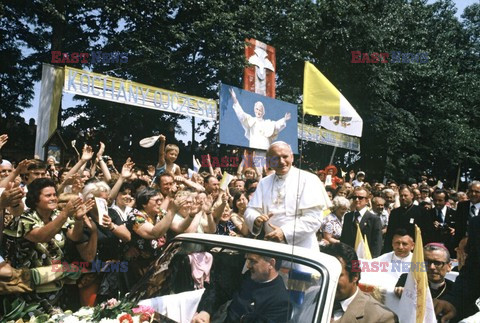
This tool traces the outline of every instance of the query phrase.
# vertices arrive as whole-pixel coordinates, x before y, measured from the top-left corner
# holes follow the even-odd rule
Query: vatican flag
[[[367,238],[363,239],[362,236],[360,228],[358,223],[355,225],[357,226],[357,230],[355,242],[355,248],[354,248],[357,254],[358,258],[370,260],[372,259],[371,253],[369,249]]]
[[[415,245],[420,247],[415,247],[412,258],[412,265],[410,268],[399,305],[398,315],[399,315],[400,322],[433,323],[437,322],[435,315],[434,306],[428,284],[428,280],[425,265],[421,266],[424,262],[423,244],[420,230],[416,224],[415,227]]]
[[[363,120],[352,106],[334,85],[311,63],[305,61],[304,76],[303,103],[303,113],[313,115],[322,116],[321,126],[329,130],[340,133],[353,136],[362,137]]]

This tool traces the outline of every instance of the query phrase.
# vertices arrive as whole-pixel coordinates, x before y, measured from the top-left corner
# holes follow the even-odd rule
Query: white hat
[[[152,147],[156,142],[159,139],[160,135],[156,135],[158,136],[147,137],[141,140],[140,141],[139,143],[141,147],[148,148]]]

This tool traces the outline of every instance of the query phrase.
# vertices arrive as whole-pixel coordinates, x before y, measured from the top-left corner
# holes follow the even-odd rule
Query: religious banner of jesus
[[[220,91],[220,143],[257,149],[266,150],[272,142],[280,140],[286,142],[291,146],[294,153],[298,153],[298,139],[297,122],[298,118],[296,105],[267,97],[234,87],[222,83]]]

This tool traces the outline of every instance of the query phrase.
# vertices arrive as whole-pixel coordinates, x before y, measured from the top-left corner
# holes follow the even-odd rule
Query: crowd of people
[[[475,312],[473,291],[466,295],[451,283],[447,283],[441,273],[451,270],[451,259],[457,259],[458,269],[470,273],[479,256],[477,245],[472,245],[478,226],[472,227],[480,209],[480,182],[471,182],[466,193],[444,188],[440,183],[433,184],[423,177],[418,183],[403,186],[392,180],[385,182],[369,182],[362,171],[337,176],[337,167],[330,165],[315,174],[293,167],[293,155],[289,145],[277,141],[268,148],[266,161],[275,159],[274,164],[249,165],[246,158],[241,164],[232,180],[220,188],[223,169],[211,165],[204,171],[191,172],[175,163],[180,153],[177,145],[167,144],[164,136],[160,136],[158,164],[139,167],[129,157],[118,170],[110,157],[104,155],[106,148],[102,142],[97,153],[86,144],[74,165],[59,165],[55,158],[25,160],[15,164],[2,157],[0,165],[0,242],[0,294],[39,302],[52,311],[90,306],[127,292],[143,275],[173,237],[182,233],[216,234],[263,239],[296,245],[316,250],[339,250],[348,255],[345,245],[353,248],[358,228],[367,239],[372,256],[381,261],[410,261],[414,246],[415,224],[421,229],[432,295],[441,289],[442,300],[438,308],[448,315],[467,316]],[[88,267],[99,262],[105,268],[127,264],[127,271],[93,271]],[[477,283],[478,279],[460,274],[460,281]],[[396,293],[400,294],[406,277],[399,277]],[[348,311],[345,303],[342,310],[334,312],[336,320]],[[352,260],[346,256],[336,255],[343,263]],[[1,146],[9,139],[3,134],[0,138]],[[89,266],[77,268],[79,264],[87,262]],[[342,301],[341,293],[337,293],[336,301]],[[459,296],[468,303],[458,303]],[[457,298],[448,295],[455,292]]]

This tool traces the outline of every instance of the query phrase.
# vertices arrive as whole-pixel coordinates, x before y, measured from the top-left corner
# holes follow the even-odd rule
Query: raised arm
[[[168,208],[165,215],[157,224],[153,225],[147,222],[143,223],[135,232],[140,236],[145,239],[157,239],[163,236],[167,232],[171,225],[174,216],[177,211],[182,204],[178,204],[174,201],[170,200]]]
[[[72,176],[80,171],[93,156],[93,151],[91,146],[85,145],[83,148],[81,157],[79,161],[74,165],[66,175],[67,178]]]
[[[32,242],[37,243],[47,243],[51,241],[54,237],[61,229],[63,225],[66,221],[68,217],[73,215],[75,211],[75,204],[74,200],[70,200],[67,204],[57,217],[52,221],[47,224],[43,227],[33,229],[26,234],[24,238]]]
[[[22,160],[18,165],[9,175],[0,182],[0,188],[4,188],[7,187],[8,183],[13,182],[15,182],[15,180],[19,175],[27,173],[28,166],[32,163],[31,161],[27,160]]]
[[[132,170],[135,164],[135,163],[132,162],[130,157],[128,157],[125,163],[122,168],[121,175],[116,182],[112,189],[108,198],[112,202],[116,197],[124,181],[132,176]]]
[[[158,156],[158,160],[157,167],[161,167],[165,165],[165,145],[166,139],[164,135],[162,133],[159,138],[160,143],[159,147]]]
[[[87,242],[75,245],[83,261],[91,262],[95,260],[97,249],[98,233],[97,228],[93,220],[91,220],[88,216],[84,216],[84,227],[86,227],[90,234],[89,239]]]
[[[105,150],[105,144],[102,142],[100,142],[100,148],[98,152],[97,153],[97,159],[101,169],[104,175],[106,181],[109,181],[111,178],[111,174],[105,162],[102,157]]]
[[[176,182],[182,183],[187,186],[193,188],[198,192],[202,192],[205,191],[205,188],[201,185],[192,181],[193,180],[186,179],[185,177],[181,176],[175,176],[174,178]]]

